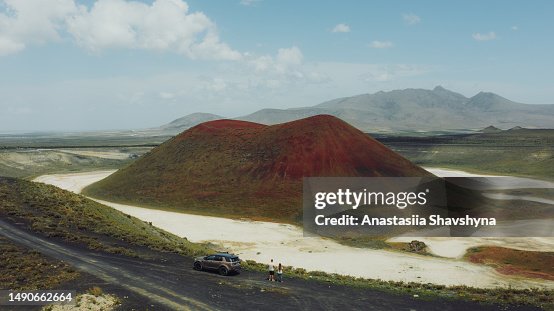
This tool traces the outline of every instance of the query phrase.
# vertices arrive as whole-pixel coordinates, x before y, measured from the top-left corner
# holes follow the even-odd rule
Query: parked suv
[[[241,268],[240,261],[239,257],[233,254],[225,253],[219,253],[211,255],[195,258],[194,265],[194,270],[216,270],[222,275],[227,275],[231,273],[239,273]]]

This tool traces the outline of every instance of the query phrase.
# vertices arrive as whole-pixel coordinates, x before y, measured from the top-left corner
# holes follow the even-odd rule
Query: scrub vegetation
[[[471,262],[488,265],[493,267],[500,273],[508,275],[517,275],[527,277],[539,278],[547,280],[554,281],[554,252],[546,252],[519,250],[507,248],[490,246],[483,246],[481,247],[475,247],[468,249],[465,258]]]
[[[129,164],[141,155],[150,150],[150,147],[86,148],[49,148],[45,149],[41,148],[26,148],[22,149],[18,148],[4,148],[0,147],[0,176],[31,179],[44,174],[81,172],[86,171],[116,169],[120,168]]]
[[[539,178],[547,180],[554,180],[554,130],[528,129],[516,129],[491,133],[455,135],[445,135],[425,137],[376,137],[384,144],[409,159],[416,164],[423,166],[457,169],[475,173],[482,173]]]
[[[331,284],[349,286],[363,288],[371,288],[399,294],[404,294],[408,293],[423,299],[433,299],[437,297],[451,299],[461,299],[506,305],[531,305],[542,308],[546,310],[554,310],[554,291],[534,288],[530,289],[497,288],[489,289],[484,289],[465,286],[448,286],[426,283],[385,281],[378,279],[367,279],[317,271],[307,271],[302,268],[286,267],[285,272],[285,277],[289,277],[324,282]],[[266,272],[267,268],[266,265],[249,260],[242,264],[247,269],[249,269]]]
[[[79,277],[79,273],[74,269],[65,263],[61,261],[48,258],[35,251],[17,245],[3,237],[0,237],[0,289],[21,290],[33,290],[54,288],[59,285]]]
[[[53,186],[16,179],[6,178],[0,178],[0,216],[24,223],[32,230],[50,238],[59,238],[69,242],[84,245],[89,249],[133,256],[138,256],[132,246],[140,246],[147,247],[153,250],[177,253],[190,256],[204,254],[210,250],[204,245],[195,244],[162,230],[136,218],[86,198],[58,188]]]

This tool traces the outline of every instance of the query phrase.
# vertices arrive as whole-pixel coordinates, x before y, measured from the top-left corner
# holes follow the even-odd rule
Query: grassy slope
[[[151,249],[179,253],[188,256],[202,254],[210,251],[205,246],[193,243],[157,228],[135,218],[81,196],[52,186],[16,179],[0,178],[0,215],[19,221],[25,222],[32,230],[49,237],[57,237],[72,242],[83,244],[92,249],[131,255],[135,255],[129,246],[145,246]]]
[[[145,153],[150,147],[141,147],[117,148],[112,147],[108,148],[81,148],[77,149],[65,148],[60,150],[54,149],[43,150],[39,149],[24,149],[26,150],[12,149],[0,150],[0,176],[22,178],[30,179],[44,174],[61,173],[67,173],[85,171],[112,169],[117,169],[125,166],[133,162],[133,159],[127,158],[116,159],[99,157],[93,155],[73,154],[64,150],[72,150],[90,152],[90,151],[99,152],[121,152],[124,156],[126,153],[137,155]]]
[[[139,150],[138,154],[143,154],[142,149],[152,148],[166,140],[170,136],[135,137],[128,134],[107,134],[103,135],[91,133],[50,133],[52,134],[34,134],[0,135],[0,176],[31,179],[44,174],[61,173],[107,169],[118,169],[131,163],[132,159],[118,160],[62,153],[59,149],[84,149],[96,150],[101,149],[110,150],[117,149],[134,150]]]
[[[552,148],[499,147],[488,148],[471,146],[435,146],[428,149],[410,150],[398,150],[416,163],[423,166],[435,166],[454,169],[459,169],[475,173],[480,173],[506,175],[526,177],[531,177],[549,180],[554,180],[554,154]]]
[[[79,276],[79,273],[65,263],[60,261],[49,259],[39,253],[14,244],[10,241],[0,236],[0,289],[23,290],[32,290],[53,288],[68,281],[75,279]]]
[[[46,174],[72,173],[99,170],[105,170],[118,169],[132,162],[129,160],[119,160],[103,159],[96,161],[84,161],[69,163],[54,161],[45,165],[40,166],[34,165],[29,165],[19,168],[4,163],[0,163],[0,176],[30,179]]]

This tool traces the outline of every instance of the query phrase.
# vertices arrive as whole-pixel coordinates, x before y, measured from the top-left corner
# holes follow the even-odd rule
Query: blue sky
[[[480,91],[491,91],[515,101],[532,104],[553,104],[554,40],[554,1],[335,1],[249,0],[209,1],[158,0],[154,1],[108,0],[0,0],[0,132],[21,131],[53,131],[142,128],[156,126],[193,112],[211,112],[227,117],[235,117],[268,107],[281,108],[309,106],[334,98],[384,90],[411,88],[432,88],[438,84],[471,97]]]

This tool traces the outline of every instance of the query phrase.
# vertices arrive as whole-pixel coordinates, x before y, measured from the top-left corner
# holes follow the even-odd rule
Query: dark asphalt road
[[[455,300],[435,299],[428,301],[415,298],[409,295],[400,295],[374,290],[332,285],[326,283],[296,279],[287,279],[282,283],[272,283],[265,281],[265,275],[257,272],[245,271],[238,275],[223,277],[213,273],[192,270],[192,260],[175,255],[167,255],[167,259],[150,261],[103,253],[94,252],[61,242],[49,240],[0,219],[0,234],[19,244],[53,258],[64,261],[81,271],[88,273],[110,284],[116,284],[153,302],[155,310],[383,310],[517,310],[535,310],[529,307],[522,308],[486,305],[465,301]]]

